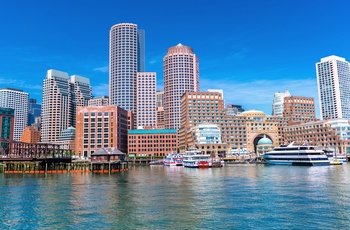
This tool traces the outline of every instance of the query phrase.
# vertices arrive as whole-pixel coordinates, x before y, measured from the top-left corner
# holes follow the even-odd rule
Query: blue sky
[[[350,60],[350,1],[344,0],[323,1],[307,0],[252,0],[248,1],[240,0],[180,0],[176,1],[146,0],[130,0],[126,1],[112,0],[89,1],[75,0],[45,1],[12,0],[0,2],[0,88],[7,87],[17,88],[29,93],[31,98],[35,98],[41,103],[42,85],[47,69],[55,69],[90,78],[94,96],[108,95],[108,54],[109,30],[112,25],[123,22],[137,23],[140,29],[145,29],[146,53],[146,71],[157,73],[158,90],[163,88],[163,72],[162,61],[169,47],[182,43],[192,47],[199,59],[201,91],[209,89],[223,89],[226,103],[241,104],[245,110],[254,109],[261,110],[270,115],[274,92],[283,92],[287,87],[292,95],[314,97],[317,103],[316,108],[318,112],[317,87],[315,69],[315,64],[320,58],[334,54]]]

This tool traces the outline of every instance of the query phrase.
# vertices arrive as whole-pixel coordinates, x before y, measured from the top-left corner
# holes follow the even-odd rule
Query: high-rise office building
[[[122,23],[112,26],[110,30],[109,67],[109,100],[110,105],[115,105],[127,110],[131,110],[134,114],[136,111],[136,84],[137,72],[142,72],[145,70],[144,63],[144,57],[145,53],[144,48],[144,31],[139,31],[137,24],[127,23]]]
[[[157,119],[156,94],[156,72],[137,72],[137,104],[136,121],[138,127],[156,127],[157,123],[156,117]]]
[[[21,90],[8,88],[5,88],[0,90],[0,107],[9,108],[15,109],[14,110],[14,117],[15,121],[14,126],[14,137],[13,137],[15,141],[21,141],[21,137],[24,130],[27,125],[28,119],[28,108],[29,94]]]
[[[61,131],[69,127],[71,120],[70,114],[71,106],[71,98],[68,73],[56,70],[48,70],[47,73],[46,78],[43,82],[42,107],[41,142],[55,142],[59,135]]]
[[[167,53],[163,60],[164,64],[164,109],[165,129],[179,129],[180,125],[180,100],[182,95],[187,92],[196,92],[200,90],[199,77],[199,64],[197,56],[193,52],[193,48],[180,44],[169,48]]]
[[[29,99],[28,108],[28,124],[26,125],[30,126],[34,124],[35,122],[35,118],[41,116],[41,105],[37,103],[36,99]]]
[[[275,116],[283,116],[284,97],[288,97],[292,95],[290,93],[287,88],[286,91],[284,93],[278,92],[274,94],[274,96],[272,108],[272,115]]]
[[[71,126],[75,127],[76,106],[87,105],[87,101],[91,98],[91,88],[89,85],[89,79],[74,75],[70,78],[68,77],[68,73],[52,69],[47,71],[46,79],[43,81],[42,112],[41,131],[42,135],[41,142],[55,142],[60,135],[62,131]]]
[[[76,127],[76,108],[79,106],[87,106],[89,101],[92,97],[92,88],[90,85],[90,80],[87,78],[81,76],[75,75],[70,76],[71,98],[72,102],[71,100],[72,105],[71,109],[72,109],[71,115],[72,119],[70,126]]]
[[[320,108],[320,115],[321,119],[344,118],[350,119],[350,64],[344,58],[333,55],[321,59],[321,61],[316,63],[316,68],[318,91],[319,102]]]

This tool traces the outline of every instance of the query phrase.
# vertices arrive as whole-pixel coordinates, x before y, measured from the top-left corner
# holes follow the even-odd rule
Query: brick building
[[[176,153],[178,150],[178,135],[176,129],[140,129],[138,130],[128,130],[128,154],[135,154],[135,156],[165,156],[171,153]]]
[[[75,154],[79,156],[90,157],[91,153],[95,152],[99,148],[117,148],[123,152],[127,152],[127,138],[128,116],[128,112],[121,108],[116,106],[93,106],[89,107],[78,107],[77,111],[76,122]]]
[[[27,126],[24,130],[22,136],[22,142],[30,143],[33,144],[39,142],[40,142],[41,136],[41,132],[36,129],[35,127],[31,126]]]

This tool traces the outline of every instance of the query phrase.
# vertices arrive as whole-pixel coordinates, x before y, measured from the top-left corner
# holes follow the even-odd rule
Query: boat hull
[[[328,161],[319,161],[315,162],[309,161],[280,161],[270,160],[266,160],[266,162],[270,165],[284,165],[301,166],[329,166],[330,164],[330,162]]]

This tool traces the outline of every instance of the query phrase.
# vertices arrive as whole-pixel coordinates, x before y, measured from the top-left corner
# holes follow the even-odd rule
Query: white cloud
[[[105,67],[99,67],[92,69],[95,71],[104,72],[102,73],[107,73],[109,71],[109,67],[107,66],[103,66]]]
[[[36,90],[42,90],[42,85],[36,85],[28,84],[28,82],[21,80],[12,79],[6,78],[0,78],[0,82],[1,88],[7,88],[5,87],[12,88],[13,88],[21,90],[25,89]]]

